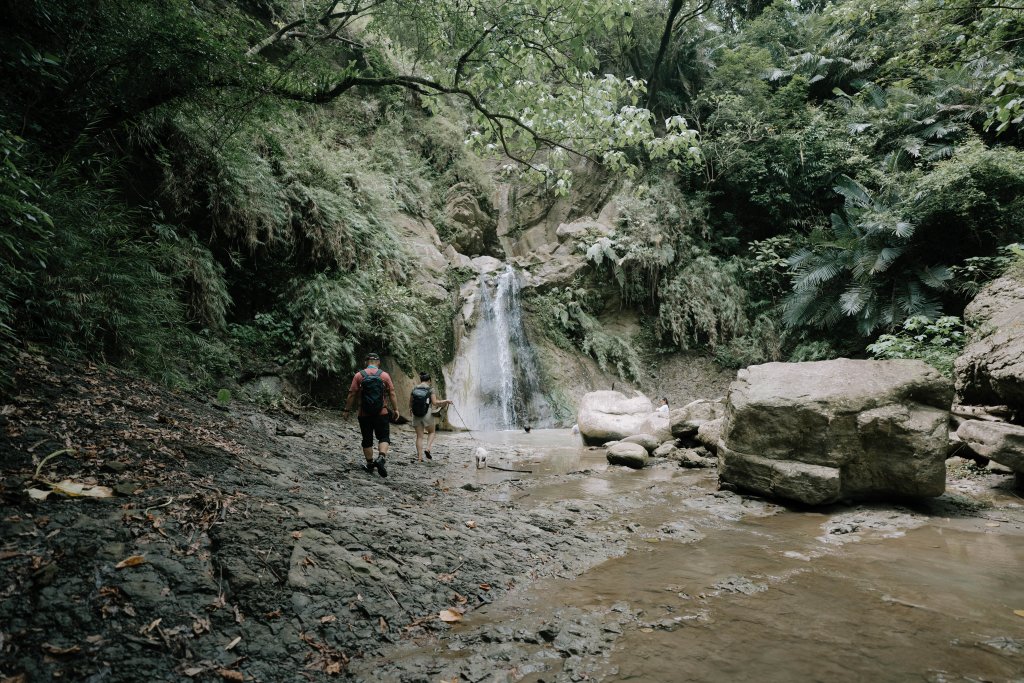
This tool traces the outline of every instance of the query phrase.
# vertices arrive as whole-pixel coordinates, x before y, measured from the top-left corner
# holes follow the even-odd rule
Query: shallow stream
[[[565,677],[560,658],[545,655],[551,644],[520,642],[507,645],[520,652],[503,656],[510,666],[487,680],[581,680],[581,676],[608,681],[1024,681],[1024,507],[1010,491],[989,492],[989,502],[956,493],[910,507],[891,505],[836,506],[825,510],[789,509],[716,491],[715,470],[686,470],[666,461],[639,472],[606,466],[602,450],[588,450],[565,429],[443,436],[439,439],[471,440],[489,449],[488,463],[523,473],[468,467],[459,476],[480,484],[582,471],[584,476],[537,483],[517,503],[542,509],[571,500],[590,505],[621,498],[634,502],[613,520],[631,540],[627,554],[599,564],[577,577],[540,580],[505,600],[470,613],[455,629],[447,649],[433,648],[433,657],[449,661],[475,654],[457,644],[460,638],[505,624],[558,622],[567,612],[590,615],[616,636],[598,651],[582,642],[572,677]]]

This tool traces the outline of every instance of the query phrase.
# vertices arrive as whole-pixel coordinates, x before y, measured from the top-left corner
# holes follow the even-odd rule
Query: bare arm
[[[400,415],[398,408],[398,400],[396,391],[395,391],[393,383],[389,383],[388,387],[389,391],[390,401],[393,408],[396,416]]]
[[[354,389],[350,389],[345,403],[344,411],[348,413],[351,409],[351,407],[354,402],[358,392]]]

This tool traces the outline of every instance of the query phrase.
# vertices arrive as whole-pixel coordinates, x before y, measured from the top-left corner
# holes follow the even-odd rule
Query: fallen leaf
[[[192,626],[192,630],[194,634],[198,635],[211,630],[210,620],[209,619],[192,615],[194,619]]]
[[[475,521],[469,520],[471,521],[466,521],[465,524],[468,528],[476,528],[477,525]]]
[[[217,670],[217,672],[223,679],[227,681],[240,682],[244,681],[244,674],[241,672],[222,668]]]
[[[224,649],[228,651],[232,649],[242,640],[242,636],[238,636],[225,646]]]
[[[33,488],[27,489],[27,493],[31,499],[40,501],[45,500],[53,491],[44,491],[39,489]]]
[[[99,644],[105,641],[101,635],[95,634],[97,635],[90,635],[85,638],[86,642],[93,644]]]
[[[379,619],[379,623],[380,633],[385,633],[389,631],[389,627],[386,621],[382,615]]]
[[[0,551],[0,561],[8,559],[22,555],[22,553],[18,551],[8,550]]]
[[[446,609],[440,611],[439,618],[443,621],[451,623],[454,622],[460,622],[463,618],[462,614],[452,610]]]
[[[41,648],[49,654],[60,655],[79,653],[82,649],[77,645],[64,648],[47,643],[42,643]]]
[[[110,487],[94,485],[90,485],[70,480],[62,480],[61,482],[52,485],[54,492],[73,497],[85,497],[106,498],[114,496],[113,491]]]
[[[141,555],[133,555],[119,562],[115,566],[116,569],[121,569],[136,566],[145,563],[145,558]]]
[[[1021,617],[1024,617],[1024,609],[1020,610],[1014,610],[1014,614]]]
[[[467,597],[462,595],[455,591],[452,598],[459,604],[464,604],[468,601]]]
[[[2,683],[27,683],[28,680],[25,674],[17,674],[17,675],[9,677],[2,679]]]
[[[291,533],[292,538],[297,539],[301,539],[303,535],[304,534],[300,531],[295,531]]]
[[[490,584],[486,583],[481,583],[480,585],[479,583],[479,588],[484,591],[489,591],[491,588]]]
[[[153,621],[147,626],[142,628],[139,632],[142,634],[147,634],[155,628],[162,622],[162,618],[158,618]]]
[[[334,615],[326,615],[320,618],[320,622],[323,624],[332,623],[336,621],[337,617]]]
[[[200,667],[190,667],[183,670],[184,675],[190,677],[194,677],[204,672],[206,668]]]
[[[655,630],[653,628],[645,627],[643,628],[639,628],[640,632],[647,633],[651,633]]]

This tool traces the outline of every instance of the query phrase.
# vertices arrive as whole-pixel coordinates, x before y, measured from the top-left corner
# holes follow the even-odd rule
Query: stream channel
[[[446,674],[458,672],[472,680],[505,681],[603,680],[614,681],[1024,681],[1024,611],[1024,582],[1024,507],[1011,490],[963,481],[938,499],[905,505],[883,504],[797,509],[717,490],[716,470],[687,470],[665,460],[639,472],[607,465],[603,449],[587,449],[567,429],[440,435],[439,443],[485,444],[489,451],[488,464],[519,472],[466,468],[454,476],[453,485],[494,483],[515,478],[535,480],[517,502],[519,506],[600,505],[628,501],[601,530],[616,526],[628,537],[627,551],[576,576],[538,580],[501,601],[471,612],[443,638],[407,647],[382,662],[364,662],[363,675],[372,680],[400,670],[402,680],[467,680]],[[518,637],[519,625],[552,623],[549,641]],[[570,481],[550,475],[584,472]]]

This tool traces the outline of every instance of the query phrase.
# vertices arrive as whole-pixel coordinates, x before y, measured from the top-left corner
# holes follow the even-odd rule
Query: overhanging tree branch
[[[509,147],[505,130],[506,123],[528,134],[537,147],[544,146],[561,149],[577,157],[591,161],[597,161],[591,156],[545,136],[517,116],[492,111],[482,102],[477,94],[462,87],[448,86],[433,80],[416,76],[407,75],[382,77],[352,76],[344,79],[330,88],[313,93],[305,93],[273,88],[273,94],[288,100],[317,104],[323,104],[333,100],[355,87],[377,88],[395,86],[404,88],[425,96],[436,95],[451,95],[463,98],[490,123],[497,126],[496,133],[505,153],[514,160],[532,168],[536,168],[532,163],[523,160],[512,153]]]

